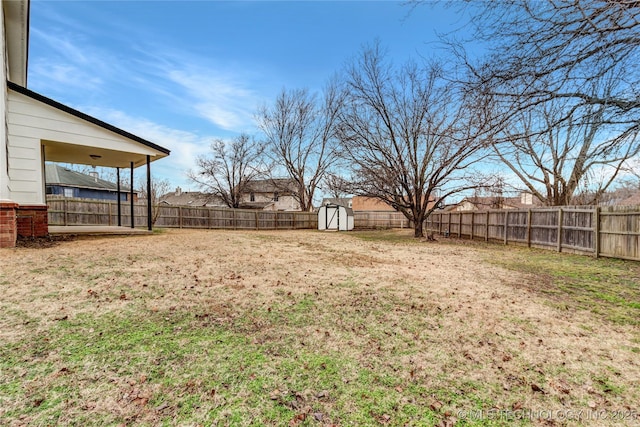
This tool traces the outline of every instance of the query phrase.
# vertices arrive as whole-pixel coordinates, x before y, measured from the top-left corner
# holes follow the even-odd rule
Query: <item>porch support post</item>
[[[117,187],[117,224],[119,227],[122,226],[121,209],[121,196],[120,175],[120,167],[116,167]]]
[[[147,216],[148,220],[147,223],[149,232],[152,230],[152,208],[151,201],[152,203],[151,190],[152,186],[151,185],[151,178],[150,159],[150,155],[146,155],[147,177]]]
[[[134,162],[130,162],[130,212],[131,222],[130,226],[131,228],[135,228],[134,208],[134,199],[133,201],[134,195]]]

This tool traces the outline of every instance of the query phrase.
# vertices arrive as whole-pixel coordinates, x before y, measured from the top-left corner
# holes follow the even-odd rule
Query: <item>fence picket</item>
[[[514,242],[544,249],[550,249],[560,252],[567,250],[599,257],[610,257],[640,261],[640,206],[624,207],[545,207],[525,209],[496,210],[486,211],[484,217],[485,241],[498,241],[506,244]],[[427,233],[436,233],[452,236],[452,213],[448,212],[432,213],[427,220]],[[470,217],[468,222],[458,218],[458,224],[474,223],[474,211],[462,211],[454,213],[463,217]],[[461,237],[474,238],[473,228],[468,232],[463,232],[460,226],[457,234]],[[448,221],[448,229],[442,230],[445,221]]]

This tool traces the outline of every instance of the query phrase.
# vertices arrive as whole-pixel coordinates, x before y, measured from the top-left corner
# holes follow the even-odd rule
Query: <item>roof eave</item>
[[[45,96],[30,90],[13,82],[7,81],[8,88],[23,95],[81,119],[131,140],[137,142],[162,153],[167,156],[170,154],[170,150],[167,149],[147,140],[123,130],[103,121],[67,106]]]
[[[6,44],[8,72],[8,80],[22,86],[27,86],[29,39],[30,0],[23,0],[21,1],[2,1],[5,20]]]

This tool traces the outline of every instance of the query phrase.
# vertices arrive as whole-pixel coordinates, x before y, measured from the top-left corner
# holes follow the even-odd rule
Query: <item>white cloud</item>
[[[219,63],[209,57],[192,53],[173,44],[171,40],[162,39],[138,29],[133,43],[125,43],[122,31],[113,31],[105,40],[105,33],[95,34],[98,29],[84,27],[79,21],[73,27],[60,22],[59,15],[46,30],[32,27],[33,43],[38,46],[38,55],[30,65],[30,81],[36,89],[54,94],[66,92],[68,88],[113,95],[113,88],[129,87],[128,94],[135,94],[137,99],[145,99],[165,109],[167,114],[175,113],[201,118],[223,130],[236,132],[249,131],[254,128],[253,114],[261,99],[260,95],[250,88],[263,87],[265,83],[265,73],[255,71],[260,68],[257,64]],[[74,99],[65,93],[64,99]]]
[[[31,37],[38,38],[46,45],[49,53],[55,53],[63,57],[67,62],[79,64],[87,64],[91,62],[91,60],[87,54],[88,51],[78,46],[77,39],[72,41],[69,35],[49,33],[41,31],[34,27],[31,31]]]
[[[254,127],[253,116],[255,109],[258,104],[259,96],[249,88],[255,77],[241,67],[223,68],[186,54],[175,56],[165,52],[164,55],[154,55],[152,59],[145,62],[142,68],[153,73],[152,79],[147,79],[149,87],[154,91],[166,93],[169,89],[167,82],[174,86],[171,95],[179,104],[182,109],[204,119],[222,129],[230,131],[242,131]]]
[[[30,65],[30,81],[36,81],[39,90],[54,91],[58,91],[62,88],[66,89],[71,88],[86,90],[96,91],[100,90],[104,82],[100,77],[93,75],[88,75],[82,70],[72,65],[64,64],[57,64],[50,61],[38,61]]]

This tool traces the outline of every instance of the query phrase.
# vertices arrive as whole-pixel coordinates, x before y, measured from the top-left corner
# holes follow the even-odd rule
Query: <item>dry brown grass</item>
[[[0,372],[0,422],[11,425],[59,423],[146,423],[301,424],[354,424],[428,425],[440,423],[507,424],[511,421],[487,416],[492,409],[518,415],[533,413],[533,423],[576,425],[577,421],[559,419],[569,411],[638,414],[640,398],[640,335],[637,325],[617,324],[589,311],[558,306],[558,293],[550,297],[535,290],[536,277],[502,268],[485,261],[503,252],[485,247],[413,241],[405,231],[395,231],[408,239],[361,239],[354,233],[288,232],[250,232],[174,230],[152,236],[79,239],[44,248],[22,248],[1,251],[0,304],[0,355],[8,357]],[[190,347],[209,330],[241,341],[234,349],[256,354],[255,370],[245,378],[243,368],[236,373],[237,384],[222,373],[211,374],[208,362],[222,370],[226,362],[211,355],[207,360],[189,352],[176,369],[162,364],[161,351],[144,347],[145,358],[156,362],[146,364],[124,350],[114,360],[130,360],[136,373],[105,366],[97,352],[85,357],[60,334],[78,334],[78,342],[99,342],[106,324],[124,318],[156,324],[171,320],[175,341],[158,341],[159,345]],[[324,381],[302,378],[304,369],[326,369],[335,358],[338,371]],[[561,411],[550,420],[538,419],[535,411]],[[485,411],[483,419],[465,419],[463,411]],[[199,403],[185,413],[184,402],[190,397]],[[254,386],[257,380],[265,396],[257,398]],[[544,288],[551,286],[549,277],[538,277]],[[621,422],[630,426],[639,421],[627,417]],[[598,424],[620,424],[599,418]],[[215,343],[207,342],[203,349],[211,350]],[[202,375],[219,378],[207,382]]]

